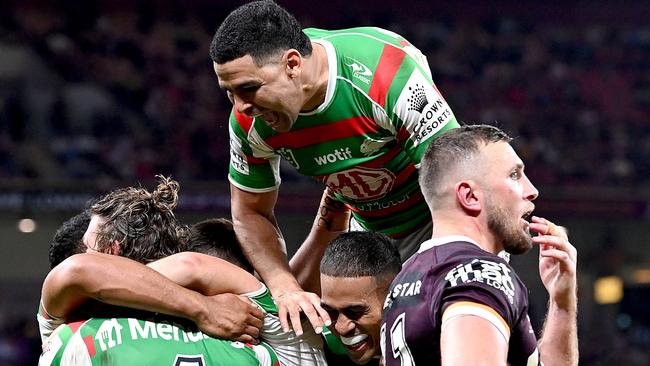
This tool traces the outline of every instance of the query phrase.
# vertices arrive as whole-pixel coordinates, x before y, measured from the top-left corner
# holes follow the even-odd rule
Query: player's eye
[[[256,91],[260,88],[260,85],[246,85],[248,86],[241,87],[240,90],[243,93],[252,93]]]
[[[512,172],[511,171],[510,177],[511,179],[516,180],[520,179],[522,175],[521,172],[522,171],[516,170]]]
[[[365,312],[367,312],[365,308],[353,308],[351,309],[346,309],[344,312],[345,316],[351,320],[357,320],[359,319],[367,313]]]

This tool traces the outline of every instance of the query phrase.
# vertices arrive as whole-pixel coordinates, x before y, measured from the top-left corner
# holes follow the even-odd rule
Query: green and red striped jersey
[[[279,162],[281,157],[287,160],[299,173],[323,182],[335,193],[337,198],[350,207],[355,220],[368,230],[379,231],[394,237],[405,236],[430,220],[430,214],[418,185],[417,168],[428,144],[435,136],[448,129],[459,126],[451,109],[435,86],[425,56],[401,36],[374,26],[331,31],[311,28],[304,30],[312,41],[323,46],[328,54],[329,79],[325,100],[316,110],[300,114],[289,132],[279,133],[266,126],[261,119],[250,117],[233,110],[230,119],[230,161],[229,178],[232,184],[243,190],[251,192],[267,192],[277,189],[280,183]]]

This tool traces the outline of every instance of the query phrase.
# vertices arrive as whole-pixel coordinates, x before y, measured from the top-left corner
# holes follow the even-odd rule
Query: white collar
[[[423,252],[435,246],[443,245],[448,243],[461,241],[468,242],[474,244],[480,248],[480,245],[474,240],[466,236],[462,235],[447,235],[449,236],[438,237],[430,239],[421,244],[420,248],[417,253]]]

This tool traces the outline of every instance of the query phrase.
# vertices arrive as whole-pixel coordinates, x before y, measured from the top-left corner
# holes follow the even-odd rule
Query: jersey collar
[[[337,62],[336,51],[334,47],[331,42],[324,40],[320,39],[318,40],[314,40],[311,42],[317,43],[323,46],[326,52],[328,60],[328,83],[324,102],[315,109],[308,112],[299,113],[299,115],[304,116],[314,115],[319,113],[326,109],[332,101],[336,85],[337,73],[338,73],[337,66]]]

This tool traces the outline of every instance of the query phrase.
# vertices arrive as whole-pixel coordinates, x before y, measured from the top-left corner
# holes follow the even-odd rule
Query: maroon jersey
[[[540,365],[536,339],[528,315],[528,290],[508,263],[501,258],[483,250],[469,238],[460,236],[433,239],[423,243],[419,251],[407,261],[391,285],[384,307],[381,335],[382,353],[385,359],[385,365],[440,365],[440,336],[443,323],[454,317],[468,314],[482,317],[494,324],[509,344],[508,363],[512,365]]]

